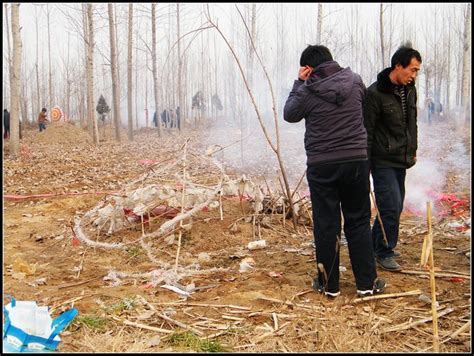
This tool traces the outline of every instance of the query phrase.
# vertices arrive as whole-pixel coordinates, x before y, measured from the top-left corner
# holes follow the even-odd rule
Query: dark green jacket
[[[404,123],[401,97],[395,91],[395,86],[389,79],[390,68],[387,68],[378,74],[377,79],[368,89],[368,92],[363,105],[364,123],[367,131],[368,141],[368,155],[372,165],[402,168],[410,168],[416,163],[417,139],[417,95],[415,86],[413,82],[405,87],[407,99],[407,119]]]

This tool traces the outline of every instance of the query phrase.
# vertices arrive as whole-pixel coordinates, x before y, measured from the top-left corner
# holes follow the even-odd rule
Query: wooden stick
[[[223,221],[223,215],[222,198],[222,191],[220,191],[219,194],[219,206],[220,216],[220,220]]]
[[[468,321],[456,331],[447,337],[451,338],[449,339],[454,339],[458,337],[461,333],[465,331],[469,328],[471,324],[471,320]]]
[[[435,272],[435,277],[443,278],[444,277],[458,277],[467,279],[471,279],[471,277],[467,275],[461,274],[456,274],[440,272]],[[398,271],[398,273],[412,274],[419,275],[427,275],[430,273],[426,271],[405,270],[400,270],[402,271]]]
[[[418,325],[423,324],[432,320],[432,316],[427,318],[423,319],[409,323],[405,323],[395,326],[382,330],[381,329],[381,333],[391,332],[404,330],[409,329],[413,327]],[[438,314],[438,317],[441,317],[455,310],[454,308],[447,308]]]
[[[252,235],[254,241],[255,239],[255,219],[256,219],[255,215],[253,215],[252,222]]]
[[[286,204],[287,203],[283,202],[283,216],[282,225],[285,226],[286,218]]]
[[[139,328],[145,329],[157,332],[165,333],[169,334],[174,333],[174,331],[151,326],[144,324],[133,322],[130,321],[125,319],[126,320],[121,320],[120,318],[113,316],[113,319],[120,321],[126,325],[133,326]]]
[[[78,272],[75,278],[76,279],[78,279],[82,270],[83,266],[83,261],[84,263],[85,256],[87,249],[85,249],[83,253],[83,254],[79,268]]]
[[[304,177],[305,177],[307,169],[306,171],[306,168],[302,175],[299,181],[292,194],[291,195],[292,199],[294,195],[297,191],[299,187],[302,182]]]
[[[402,292],[389,294],[385,294],[375,295],[364,297],[354,299],[353,302],[354,303],[364,302],[370,300],[380,299],[393,298],[400,297],[417,295],[421,294],[421,290],[417,289],[419,290],[414,290],[406,292]]]
[[[162,305],[173,305],[192,306],[203,307],[228,308],[232,308],[242,310],[251,311],[251,309],[252,308],[248,307],[233,305],[211,304],[199,303],[190,303],[170,302],[161,302],[159,303],[151,303],[149,304]]]
[[[181,213],[182,215],[184,211],[185,197],[186,174],[186,157],[187,145],[188,141],[187,139],[184,145],[183,162],[183,180],[181,208]],[[178,262],[181,246],[182,232],[183,220],[180,220],[180,228],[178,238],[178,245],[176,257],[175,262],[174,271],[176,274],[178,266]]]
[[[313,305],[312,306],[295,303],[292,303],[288,301],[284,301],[273,298],[262,296],[261,296],[256,299],[268,301],[270,302],[284,304],[290,306],[294,306],[306,309],[310,309],[311,310],[315,308],[320,309],[321,309],[321,307],[317,307]]]
[[[274,328],[275,331],[278,330],[279,326],[277,314],[274,312],[273,311],[272,316],[274,324],[273,328]]]
[[[372,198],[376,212],[379,223],[380,224],[384,240],[385,243],[388,248],[388,243],[384,227],[376,202],[374,193],[373,192],[371,188],[370,190],[370,194]]]
[[[156,315],[167,321],[180,327],[186,330],[188,330],[195,334],[199,336],[203,336],[204,334],[204,333],[188,325],[170,318],[162,314],[157,313]]]
[[[429,243],[429,252],[430,274],[431,298],[432,300],[431,307],[433,322],[433,347],[435,352],[439,352],[439,343],[438,322],[438,318],[436,306],[436,294],[435,277],[434,266],[433,245],[433,241],[431,219],[431,202],[427,202],[427,217],[428,229]]]
[[[77,286],[84,284],[85,284],[94,280],[104,277],[106,275],[99,275],[101,276],[97,276],[93,278],[92,278],[79,282],[68,284],[59,285],[57,288],[59,289],[63,288],[67,288]]]

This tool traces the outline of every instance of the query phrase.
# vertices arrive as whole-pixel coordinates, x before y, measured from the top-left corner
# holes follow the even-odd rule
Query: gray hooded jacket
[[[324,163],[334,163],[353,160],[367,160],[367,136],[362,113],[362,103],[366,94],[367,90],[360,76],[352,71],[349,67],[342,69],[335,60],[320,64],[306,81],[296,80],[284,107],[284,120],[288,122],[298,122],[304,118],[306,130],[304,142],[307,156],[307,164]]]

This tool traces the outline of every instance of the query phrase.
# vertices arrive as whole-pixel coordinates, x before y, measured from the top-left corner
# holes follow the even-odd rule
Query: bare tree
[[[385,60],[385,45],[384,34],[384,30],[383,11],[384,13],[383,3],[381,3],[380,6],[379,14],[380,38],[380,46],[381,54],[382,68],[385,68],[386,63]]]
[[[20,70],[21,60],[22,44],[20,35],[19,16],[19,10],[20,4],[18,3],[10,4],[11,8],[12,34],[13,42],[13,53],[12,70],[10,78],[11,82],[10,86],[11,104],[11,119],[10,126],[11,130],[10,141],[10,153],[12,158],[15,159],[19,156],[19,136],[20,94]]]
[[[452,18],[451,13],[450,13],[447,20],[448,22],[448,27],[447,25],[448,31],[448,36],[445,48],[446,48],[445,55],[447,56],[446,77],[446,91],[445,96],[446,94],[445,103],[445,111],[449,113],[450,105],[450,97],[451,65],[451,38]],[[445,28],[447,27],[442,26]]]
[[[129,17],[128,40],[128,64],[127,66],[128,82],[127,104],[128,108],[128,136],[129,140],[133,140],[133,123],[132,110],[133,112],[132,105],[132,42],[133,34],[132,30],[133,26],[133,4],[129,2]]]
[[[178,41],[177,39],[178,61],[178,106],[180,110],[182,117],[183,110],[183,106],[182,95],[183,97],[182,88],[182,59],[181,52],[180,29],[180,12],[179,3],[176,4],[177,18],[177,35]],[[181,122],[178,126],[178,122],[176,122],[176,127],[178,127],[180,131],[181,129]],[[178,119],[176,116],[176,120]]]
[[[156,54],[156,12],[156,3],[152,3],[152,55],[153,77],[154,93],[155,105],[155,109],[156,115],[158,122],[157,129],[158,127],[158,136],[161,137],[161,129],[160,120],[158,120],[159,115],[158,114],[158,104],[159,100],[158,85],[157,61]]]
[[[318,44],[320,44],[322,39],[322,30],[323,12],[323,7],[322,3],[318,3],[317,20],[317,36],[316,40]]]
[[[249,75],[248,73],[250,87],[251,85],[252,87],[254,78],[253,79],[254,66],[253,61],[254,63],[254,51],[252,47],[252,43],[256,44],[257,26],[256,4],[252,3],[250,11],[250,35],[248,39],[247,51],[248,59],[248,65]]]
[[[259,55],[253,42],[251,42],[254,53],[264,73],[268,83],[272,100],[272,107],[274,119],[276,142],[275,144],[271,139],[269,133],[264,123],[263,117],[256,102],[254,95],[252,91],[248,80],[245,74],[239,59],[234,49],[218,26],[212,21],[208,8],[207,13],[208,21],[212,27],[214,27],[223,39],[231,52],[239,68],[243,80],[255,110],[257,117],[263,132],[268,143],[276,155],[282,177],[284,182],[286,198],[289,204],[295,230],[297,227],[297,223],[295,211],[287,174],[282,158],[280,148],[280,140],[278,120],[278,115],[276,109],[275,97],[272,83],[265,66]],[[249,37],[251,38],[251,34],[247,24],[241,12],[237,6],[237,10],[245,26]]]
[[[110,39],[111,61],[111,73],[112,79],[113,101],[114,115],[115,137],[118,142],[122,141],[121,140],[120,133],[120,125],[121,121],[120,114],[120,98],[118,78],[117,56],[114,20],[113,8],[111,3],[108,4],[109,26]]]
[[[138,67],[138,45],[136,45],[135,56],[135,105],[135,114],[136,130],[140,129],[139,128],[138,120],[139,116],[138,111],[138,72],[139,72]],[[136,38],[138,42],[138,26],[137,26],[135,39]]]
[[[93,6],[90,2],[87,5],[87,21],[88,25],[87,50],[87,63],[86,67],[87,77],[87,103],[88,121],[92,129],[93,141],[95,145],[99,145],[99,135],[96,115],[95,115],[94,92],[94,85],[93,62],[94,40],[93,15]]]
[[[49,56],[48,54],[49,68],[49,78],[48,82],[49,86],[49,111],[52,108],[54,100],[53,88],[52,79],[52,75],[51,54],[51,44],[50,23],[50,13],[49,4],[46,4],[47,12],[47,19],[48,39],[48,50]]]
[[[469,109],[470,111],[470,82],[471,56],[470,52],[471,34],[471,5],[469,2],[466,7],[464,18],[463,46],[462,76],[461,95],[461,104],[464,112],[463,114],[466,122],[470,121]]]
[[[41,106],[40,92],[41,93],[40,89],[39,68],[39,45],[38,32],[39,34],[38,25],[38,18],[37,9],[35,6],[35,15],[36,35],[36,61],[35,65],[36,73],[36,90],[37,94],[36,98],[37,102],[35,113],[37,114],[40,110]]]

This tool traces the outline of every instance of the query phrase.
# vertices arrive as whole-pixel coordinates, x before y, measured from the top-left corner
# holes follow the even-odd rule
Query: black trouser
[[[393,257],[393,250],[396,246],[398,241],[400,217],[403,208],[405,193],[405,186],[406,168],[381,167],[372,167],[372,174],[374,186],[374,190],[377,206],[384,228],[386,235],[388,246],[385,243],[378,217],[375,219],[372,231],[372,235],[374,246],[376,256],[380,258]]]
[[[318,268],[318,278],[321,286],[325,286],[325,290],[333,293],[339,291],[339,258],[341,227],[341,208],[344,219],[344,231],[348,245],[350,259],[356,283],[357,289],[362,290],[372,289],[375,280],[377,276],[370,225],[371,210],[370,210],[368,161],[354,161],[342,163],[308,165],[307,174],[311,197],[313,213],[314,231],[314,237],[316,249],[316,262],[323,265],[328,280]]]

